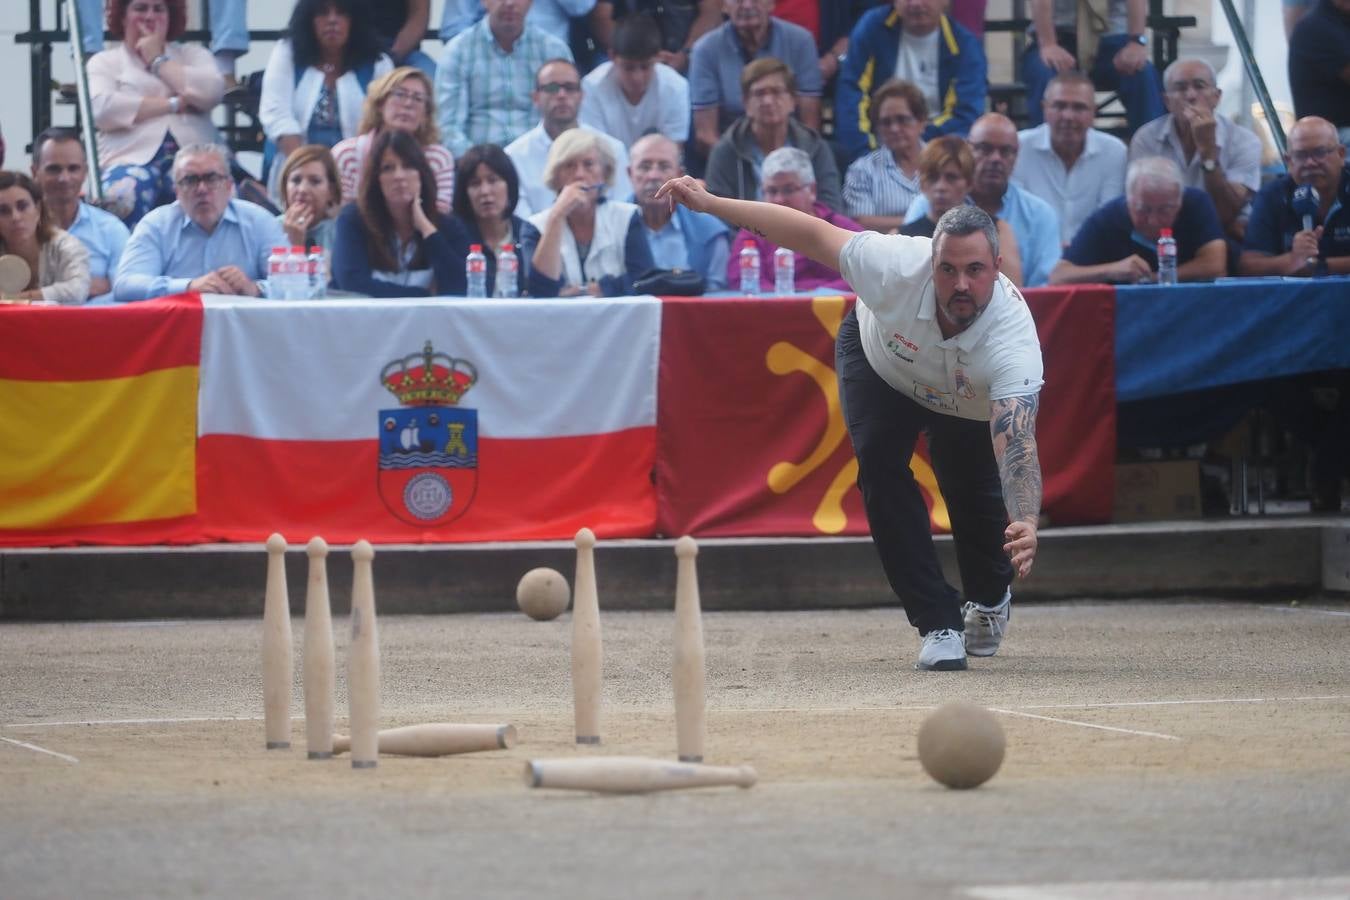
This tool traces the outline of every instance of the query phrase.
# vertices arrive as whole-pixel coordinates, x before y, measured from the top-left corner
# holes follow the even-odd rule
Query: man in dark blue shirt
[[[1350,0],[1321,0],[1317,7],[1299,22],[1290,39],[1288,59],[1288,74],[1297,117],[1320,116],[1328,120],[1340,131],[1342,142],[1350,139]]]
[[[1286,162],[1290,172],[1267,185],[1254,199],[1238,269],[1242,274],[1288,276],[1350,273],[1350,170],[1346,166],[1346,150],[1331,123],[1319,117],[1304,117],[1290,131]],[[1292,207],[1292,197],[1296,187],[1309,184],[1317,191],[1318,212],[1307,224]]]
[[[1155,281],[1157,268],[1157,241],[1163,228],[1170,228],[1177,243],[1178,281],[1208,281],[1225,274],[1227,251],[1214,203],[1205,191],[1184,187],[1180,169],[1173,160],[1162,157],[1143,157],[1132,162],[1126,173],[1126,194],[1101,206],[1086,219],[1050,275],[1050,284],[1109,282],[1128,284]]]

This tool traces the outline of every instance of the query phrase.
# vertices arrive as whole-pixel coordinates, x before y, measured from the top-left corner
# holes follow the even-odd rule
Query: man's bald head
[[[1334,142],[1338,140],[1337,128],[1329,121],[1319,116],[1306,116],[1296,121],[1289,134],[1289,140],[1291,147],[1296,138],[1318,142]]]
[[[1018,142],[1016,125],[1007,117],[998,113],[988,113],[977,119],[969,133],[969,141],[973,152],[975,167],[970,193],[981,203],[987,198],[1001,198],[1006,192],[1017,156]]]
[[[1017,128],[1011,119],[1001,113],[991,112],[980,116],[971,127],[969,134],[969,141],[973,144],[991,135],[995,135],[1001,140],[1006,140],[1016,145],[1017,141]]]

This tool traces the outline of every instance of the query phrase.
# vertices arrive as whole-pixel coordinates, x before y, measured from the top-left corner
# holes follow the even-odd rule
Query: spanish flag
[[[196,413],[203,309],[195,295],[119,307],[0,307],[0,328],[6,346],[20,351],[0,355],[0,541],[25,543],[42,535],[61,535],[55,542],[102,542],[125,526],[192,516],[197,512],[196,471]]]

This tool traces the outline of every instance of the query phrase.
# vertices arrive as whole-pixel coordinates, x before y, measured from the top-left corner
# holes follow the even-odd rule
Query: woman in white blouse
[[[43,203],[41,190],[25,173],[0,170],[0,254],[19,256],[27,262],[31,275],[29,285],[8,299],[68,304],[82,304],[88,300],[90,281],[87,250],[78,239],[53,225]]]
[[[108,0],[107,30],[122,43],[93,55],[87,67],[93,117],[98,133],[98,151],[105,193],[111,208],[131,227],[150,209],[175,200],[171,171],[173,157],[180,145],[220,142],[209,115],[224,93],[224,80],[209,49],[175,42],[185,30],[184,0]]]
[[[297,0],[288,25],[288,37],[276,43],[263,76],[258,116],[270,143],[264,163],[275,189],[275,175],[285,157],[302,144],[317,144],[330,147],[357,133],[367,90],[375,79],[393,70],[393,64],[381,48],[370,21],[369,6],[361,0]]]

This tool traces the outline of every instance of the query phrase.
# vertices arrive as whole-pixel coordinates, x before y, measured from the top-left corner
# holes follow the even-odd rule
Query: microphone
[[[1302,217],[1303,230],[1309,231],[1313,230],[1315,218],[1319,212],[1320,200],[1318,192],[1313,185],[1300,185],[1293,192],[1291,206],[1294,213]]]

